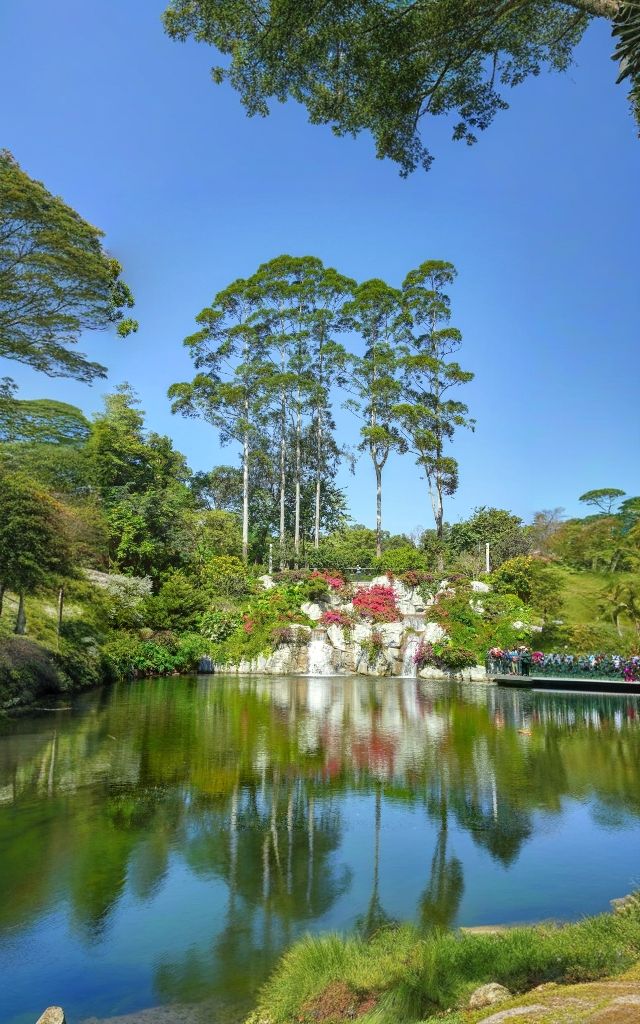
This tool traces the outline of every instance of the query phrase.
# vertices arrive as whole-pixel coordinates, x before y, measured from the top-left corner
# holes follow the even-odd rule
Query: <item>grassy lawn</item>
[[[489,982],[498,982],[514,993],[525,993],[545,983],[577,984],[620,975],[640,962],[640,901],[623,914],[604,914],[564,926],[547,925],[513,929],[493,936],[455,932],[421,935],[412,925],[382,930],[369,940],[335,935],[304,938],[284,956],[278,969],[264,989],[252,1019],[253,1024],[308,1024],[357,1018],[364,1024],[409,1024],[413,1021],[437,1020],[445,1011],[458,1011],[446,1020],[481,1020],[481,1015],[468,1016],[462,1010],[474,988]]]

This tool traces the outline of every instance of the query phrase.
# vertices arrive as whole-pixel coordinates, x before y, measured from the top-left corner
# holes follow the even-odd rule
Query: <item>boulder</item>
[[[477,988],[472,994],[469,999],[468,1008],[472,1010],[479,1009],[506,1001],[511,998],[511,994],[508,989],[497,983],[490,983]]]
[[[378,626],[378,632],[382,635],[386,647],[396,648],[400,648],[404,632],[404,626],[402,622],[393,622],[391,623],[384,623]]]
[[[438,623],[432,622],[427,622],[424,627],[424,631],[420,631],[420,639],[427,643],[435,644],[439,642],[446,636],[446,632]]]
[[[316,602],[306,602],[301,605],[301,609],[312,621],[319,621],[323,614],[323,610]]]
[[[359,644],[370,639],[372,635],[373,629],[372,625],[367,623],[357,623],[352,630],[352,637],[353,641]]]
[[[491,586],[483,581],[472,580],[471,583],[471,588],[473,592],[480,593],[487,593],[491,591]]]
[[[36,1023],[37,1024],[65,1024],[65,1015],[63,1009],[57,1006],[50,1006],[45,1010]]]
[[[264,590],[269,590],[275,587],[275,584],[271,576],[267,574],[259,577],[258,580],[261,584]]]
[[[327,637],[334,649],[344,652],[347,650],[347,645],[344,632],[342,628],[336,624],[333,624],[327,628]]]

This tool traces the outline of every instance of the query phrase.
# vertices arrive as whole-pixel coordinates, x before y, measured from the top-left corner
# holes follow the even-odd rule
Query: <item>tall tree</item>
[[[402,345],[406,330],[403,314],[401,293],[381,280],[373,279],[357,286],[352,299],[343,307],[347,324],[360,335],[364,343],[363,355],[352,355],[349,390],[353,396],[346,404],[361,419],[361,450],[367,450],[372,460],[376,479],[376,556],[380,557],[382,550],[382,473],[392,450],[404,451],[406,446],[399,431],[395,409],[401,397],[401,385],[398,372],[400,365]]]
[[[0,356],[18,361],[50,376],[69,377],[88,382],[106,375],[105,368],[72,348],[83,330],[103,330],[115,324],[119,335],[124,336],[137,329],[137,323],[123,314],[133,303],[132,293],[121,278],[121,266],[102,247],[103,232],[89,224],[73,209],[49,192],[43,184],[29,177],[7,151],[0,151]]]
[[[64,528],[64,520],[60,506],[45,492],[29,481],[18,477],[9,477],[0,472],[0,590],[11,589],[18,594],[19,601],[15,632],[23,635],[26,631],[25,597],[51,582],[53,575],[66,574],[71,570],[69,545]]]
[[[572,55],[591,18],[609,19],[616,37],[620,76],[630,81],[632,107],[640,124],[640,3],[636,0],[422,0],[361,0],[357,3],[340,0],[280,0],[278,4],[240,0],[171,0],[163,18],[168,35],[182,41],[190,37],[211,44],[231,59],[227,67],[214,67],[214,82],[228,81],[238,90],[249,115],[268,115],[270,99],[293,98],[306,106],[311,123],[331,124],[336,135],[355,135],[364,129],[373,133],[378,157],[396,160],[405,176],[420,165],[427,169],[433,160],[420,131],[427,117],[441,115],[451,117],[453,139],[474,143],[477,132],[488,127],[497,111],[507,107],[503,92],[544,69],[565,72],[572,62]]]
[[[196,367],[200,371],[192,381],[173,384],[167,393],[172,400],[172,411],[188,416],[202,416],[218,430],[222,443],[236,442],[241,446],[243,481],[242,514],[242,550],[244,560],[248,560],[249,540],[249,479],[252,446],[265,416],[265,393],[264,382],[269,370],[265,364],[262,336],[256,325],[256,308],[259,295],[252,281],[239,279],[217,294],[210,306],[204,308],[196,317],[201,329],[184,340],[190,350]]]
[[[600,488],[587,491],[579,497],[580,501],[588,505],[598,509],[601,514],[610,515],[614,513],[616,504],[625,496],[625,492],[617,488]]]
[[[411,324],[409,350],[403,361],[404,377],[403,401],[395,408],[409,443],[426,475],[438,540],[443,537],[444,497],[455,493],[458,485],[458,465],[456,459],[446,453],[446,445],[452,438],[457,427],[473,427],[473,421],[469,419],[467,406],[449,397],[450,391],[473,379],[474,374],[462,370],[458,362],[449,359],[461,346],[461,332],[449,324],[451,315],[450,300],[443,289],[455,280],[456,270],[449,262],[427,261],[408,274],[403,283],[405,308]]]

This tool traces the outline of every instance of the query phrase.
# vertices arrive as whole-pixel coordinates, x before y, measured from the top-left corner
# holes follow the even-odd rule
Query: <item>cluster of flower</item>
[[[337,625],[343,628],[350,628],[353,624],[353,619],[345,612],[334,609],[330,609],[324,612],[320,620],[320,623],[325,626]]]
[[[310,575],[309,579],[322,579],[332,590],[337,591],[341,590],[344,586],[345,582],[343,578],[337,574],[326,571],[322,571],[314,570]]]
[[[375,584],[366,589],[359,589],[353,599],[353,606],[363,618],[367,618],[374,622],[394,622],[400,619],[396,601],[396,595],[393,587]]]

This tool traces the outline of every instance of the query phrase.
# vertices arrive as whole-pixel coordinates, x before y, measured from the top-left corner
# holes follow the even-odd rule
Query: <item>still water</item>
[[[93,692],[56,711],[0,724],[0,1022],[32,1024],[49,1003],[64,1005],[69,1023],[120,1016],[128,1021],[239,1021],[283,949],[307,930],[373,930],[386,921],[413,919],[423,926],[565,919],[608,909],[608,901],[640,885],[640,699],[546,694],[410,680],[351,678],[213,678],[146,681]]]

